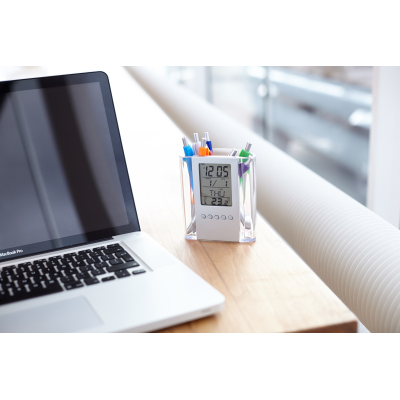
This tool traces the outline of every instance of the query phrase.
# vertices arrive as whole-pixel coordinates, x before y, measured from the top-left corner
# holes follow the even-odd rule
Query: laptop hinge
[[[52,249],[35,253],[22,255],[17,257],[10,258],[6,260],[1,260],[0,263],[12,262],[15,260],[22,259],[20,258],[34,257],[43,254],[59,251],[65,250],[71,248],[85,246],[90,245],[96,243],[113,240],[115,239],[112,237],[107,237],[109,238],[105,238],[97,240],[68,246],[62,247],[56,249]]]
[[[69,247],[74,247],[86,245],[91,245],[89,244],[96,243],[106,241],[113,240],[113,237],[107,237],[109,238],[98,239],[100,240],[91,241],[77,245],[71,246]]]
[[[107,237],[109,238],[97,239],[99,240],[90,241],[78,244],[68,246],[60,248],[47,251],[45,252],[51,252],[63,250],[70,248],[77,247],[85,246],[100,242],[113,240],[113,237]]]

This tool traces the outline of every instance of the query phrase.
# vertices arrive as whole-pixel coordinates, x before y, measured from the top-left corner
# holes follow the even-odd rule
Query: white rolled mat
[[[146,68],[126,67],[129,72],[190,139],[193,132],[209,132],[214,146],[243,148],[246,141],[252,141],[257,160],[258,209],[272,225],[303,259],[362,322],[371,332],[400,332],[400,231],[323,179],[257,135],[241,125],[196,95],[155,75]]]

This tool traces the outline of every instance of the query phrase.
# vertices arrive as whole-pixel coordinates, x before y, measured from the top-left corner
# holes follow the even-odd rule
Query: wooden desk
[[[325,332],[357,332],[356,318],[322,281],[298,257],[260,217],[257,222],[257,241],[251,244],[240,244],[192,241],[185,240],[178,162],[178,156],[182,154],[182,133],[144,91],[126,74],[123,85],[110,78],[113,91],[136,204],[142,230],[148,233],[168,250],[223,294],[226,298],[225,309],[219,314],[163,330],[163,332],[295,332],[302,331]]]

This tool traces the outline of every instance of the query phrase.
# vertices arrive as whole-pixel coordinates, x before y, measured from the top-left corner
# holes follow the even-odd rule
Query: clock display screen
[[[200,180],[201,204],[209,206],[232,206],[232,196],[231,173],[231,164],[199,164]]]

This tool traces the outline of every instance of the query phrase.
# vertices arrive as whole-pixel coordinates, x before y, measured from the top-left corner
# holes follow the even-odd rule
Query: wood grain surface
[[[249,244],[195,241],[189,241],[184,238],[184,226],[181,195],[178,156],[183,154],[181,139],[183,135],[164,113],[127,73],[118,72],[110,77],[126,156],[141,228],[189,267],[223,294],[226,298],[225,309],[216,315],[165,329],[161,332],[356,332],[356,318],[346,307],[299,257],[282,240],[260,217],[257,221],[257,241]]]

